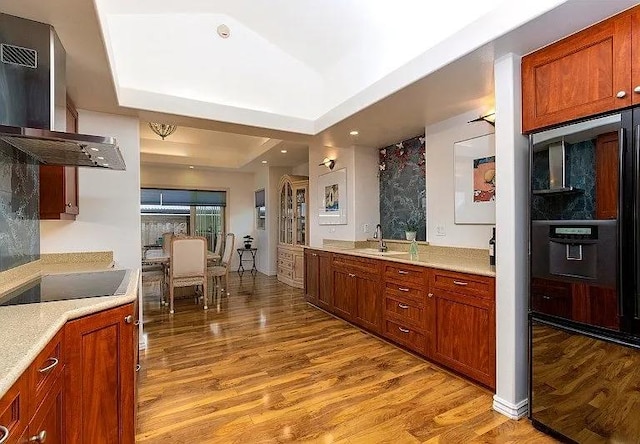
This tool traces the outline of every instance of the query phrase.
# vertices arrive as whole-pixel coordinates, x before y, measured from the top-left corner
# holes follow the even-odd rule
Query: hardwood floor
[[[347,443],[543,443],[556,441],[534,430],[528,420],[512,421],[491,410],[491,393],[306,304],[301,291],[284,285],[263,274],[253,278],[246,273],[242,279],[232,272],[230,280],[230,295],[205,311],[190,298],[176,301],[176,313],[170,317],[167,308],[160,308],[156,284],[145,283],[145,329],[148,335],[148,349],[140,355],[142,368],[139,379],[137,443],[267,443],[290,442]]]

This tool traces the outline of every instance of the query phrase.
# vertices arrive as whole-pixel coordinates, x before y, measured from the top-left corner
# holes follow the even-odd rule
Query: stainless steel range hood
[[[24,152],[43,164],[103,168],[125,170],[124,160],[114,138],[70,133],[66,133],[66,53],[54,29],[49,25],[0,13],[0,141]]]
[[[564,139],[559,142],[552,143],[548,147],[549,177],[549,189],[544,189],[532,190],[532,194],[574,193],[583,192],[583,190],[570,186],[566,185],[566,165],[565,167],[566,157],[565,144]]]

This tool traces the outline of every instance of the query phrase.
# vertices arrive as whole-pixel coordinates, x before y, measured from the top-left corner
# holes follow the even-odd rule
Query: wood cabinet
[[[495,285],[494,278],[440,270],[383,260],[372,259],[307,249],[305,278],[307,301],[425,357],[459,372],[491,388],[495,388]]]
[[[493,294],[494,279],[437,270],[432,273],[431,290],[434,295],[436,304],[433,357],[438,361],[490,387],[495,388],[495,304]],[[454,290],[450,285],[455,285]]]
[[[62,377],[55,380],[55,381],[32,420],[29,426],[29,442],[53,444],[63,444],[67,442],[65,433],[64,414],[64,385]]]
[[[598,136],[596,140],[596,150],[595,154],[596,158],[596,200],[596,219],[616,219],[618,216],[618,195],[619,173],[619,140],[617,132],[603,134]]]
[[[134,321],[136,314],[133,303],[68,322],[65,327],[68,360],[66,376],[67,394],[65,406],[67,421],[66,427],[69,442],[86,443],[106,442],[126,444],[135,442],[135,358],[136,354]]]
[[[58,166],[40,165],[40,219],[49,220],[53,219],[66,220],[74,220],[79,213],[78,198],[78,168],[70,166]],[[66,131],[72,133],[77,133],[78,125],[78,114],[72,102],[67,97]]]
[[[522,58],[523,133],[525,133],[566,122],[640,104],[640,5],[630,9],[528,55]]]
[[[279,188],[279,214],[278,223],[279,235],[277,276],[279,281],[297,288],[304,288],[304,254],[302,246],[308,245],[308,176],[295,176],[285,175],[280,179]]]
[[[307,301],[325,310],[330,311],[332,306],[332,283],[331,260],[331,253],[315,250],[305,249],[305,293]]]

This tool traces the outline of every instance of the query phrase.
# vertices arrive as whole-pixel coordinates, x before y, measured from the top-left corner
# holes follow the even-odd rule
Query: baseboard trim
[[[498,412],[512,419],[518,420],[528,415],[528,399],[521,400],[521,401],[515,404],[509,402],[501,398],[494,394],[493,401],[493,409]]]

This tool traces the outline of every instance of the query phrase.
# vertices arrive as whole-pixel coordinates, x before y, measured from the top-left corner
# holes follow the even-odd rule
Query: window
[[[207,237],[208,247],[211,251],[215,249],[216,234],[220,233],[224,239],[225,225],[226,192],[222,191],[151,189],[141,189],[141,233],[143,246],[159,245],[162,241],[162,234],[167,232]]]
[[[266,217],[265,194],[265,190],[263,189],[255,192],[255,209],[256,225],[256,229],[265,230],[266,222]]]

